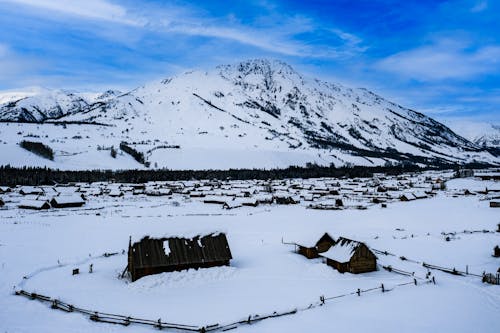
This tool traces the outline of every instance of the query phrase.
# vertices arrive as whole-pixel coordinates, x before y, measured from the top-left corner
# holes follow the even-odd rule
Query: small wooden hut
[[[24,200],[22,201],[21,201],[18,207],[24,209],[42,210],[49,209],[51,208],[50,204],[48,200]]]
[[[489,201],[491,202],[489,204],[491,208],[500,208],[500,201]]]
[[[177,237],[153,238],[145,237],[133,244],[130,240],[128,254],[128,271],[130,271],[132,282],[144,276],[166,272],[176,271],[193,268],[195,269],[212,267],[217,266],[229,265],[232,257],[225,233],[215,233],[203,236],[197,236],[193,238],[181,238]]]
[[[356,274],[361,273],[375,271],[376,269],[376,262],[377,258],[369,248],[363,243],[345,238],[340,237],[330,249],[320,255],[326,259],[326,264],[336,269],[341,273],[348,272]]]
[[[500,248],[498,245],[494,247],[494,252],[493,256],[496,257],[500,257]]]
[[[84,205],[85,204],[85,200],[80,196],[76,195],[65,195],[63,196],[58,196],[53,198],[50,202],[51,206],[54,208],[63,208],[80,207]]]
[[[0,194],[3,194],[11,192],[11,188],[6,186],[0,186]]]
[[[297,252],[302,255],[309,259],[318,258],[320,253],[326,252],[334,243],[335,245],[335,240],[326,232],[316,243],[314,246],[305,246],[297,244]]]

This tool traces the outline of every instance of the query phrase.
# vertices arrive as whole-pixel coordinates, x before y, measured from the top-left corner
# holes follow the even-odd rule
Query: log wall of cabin
[[[318,251],[315,249],[317,248],[311,247],[312,248],[302,246],[298,246],[298,253],[304,256],[309,259],[319,258]]]
[[[349,271],[354,274],[375,271],[376,269],[376,257],[365,245],[361,245],[356,251],[351,258],[349,264]]]

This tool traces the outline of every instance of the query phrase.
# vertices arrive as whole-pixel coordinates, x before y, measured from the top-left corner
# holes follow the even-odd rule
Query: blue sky
[[[271,0],[233,1],[90,0],[82,1],[48,0],[0,0],[0,90],[15,89],[31,86],[97,91],[110,88],[127,89],[192,68],[209,68],[217,64],[232,63],[250,58],[272,58],[286,61],[303,74],[356,87],[365,87],[405,106],[413,108],[440,119],[468,119],[500,123],[500,0],[458,0],[454,1],[426,0],[343,0],[275,1]]]

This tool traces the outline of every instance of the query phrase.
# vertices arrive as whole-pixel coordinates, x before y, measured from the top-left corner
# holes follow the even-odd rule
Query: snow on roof
[[[21,207],[26,207],[40,209],[44,207],[44,205],[48,205],[50,206],[47,200],[22,200],[19,204],[18,206]]]
[[[321,254],[319,254],[323,257],[334,260],[340,263],[348,262],[351,259],[352,255],[361,243],[343,238],[340,238],[337,243],[332,246],[328,251]]]
[[[61,196],[57,196],[52,199],[53,200],[58,204],[62,204],[79,203],[83,203],[85,202],[81,196],[75,195],[63,195]]]
[[[140,241],[145,238],[158,239],[181,238],[192,239],[196,237],[202,237],[210,235],[216,236],[222,233],[227,235],[226,231],[218,229],[217,230],[203,229],[196,230],[188,230],[181,232],[173,232],[166,234],[146,234],[142,233],[133,235],[131,235],[131,240],[132,244]]]

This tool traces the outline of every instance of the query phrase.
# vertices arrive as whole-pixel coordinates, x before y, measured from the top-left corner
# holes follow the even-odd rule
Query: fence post
[[[358,287],[357,294],[359,297],[361,292],[361,291]]]
[[[320,300],[322,306],[323,305],[325,304],[325,298],[322,294],[322,296],[320,296]]]
[[[384,286],[382,282],[381,286],[382,292],[385,292]]]
[[[159,318],[157,322],[158,322],[158,325],[157,326],[159,330],[162,330],[163,326],[162,328],[161,318]]]
[[[417,285],[417,281],[414,277],[414,284]]]

